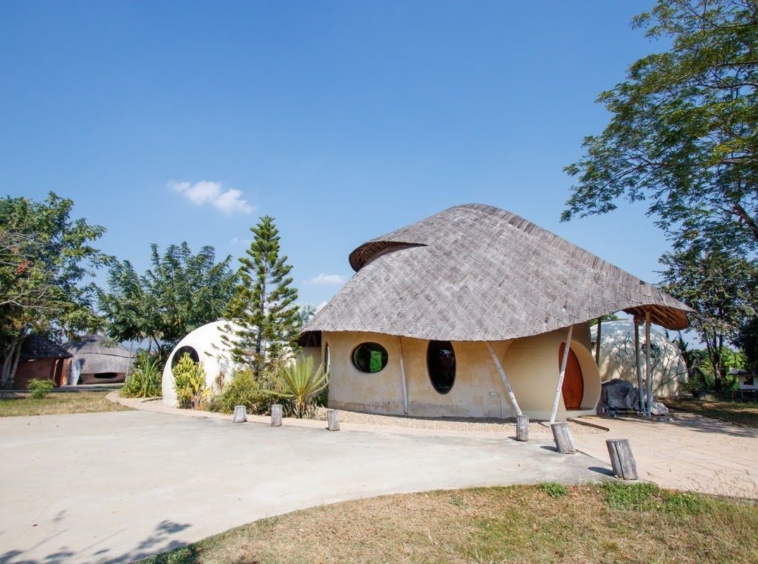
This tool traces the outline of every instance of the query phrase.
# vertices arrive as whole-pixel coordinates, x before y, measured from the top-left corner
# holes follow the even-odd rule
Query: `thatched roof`
[[[489,206],[471,204],[454,207],[361,245],[350,254],[350,264],[358,272],[333,299],[311,319],[304,331],[363,331],[436,340],[467,341],[496,341],[536,335],[590,320],[620,310],[643,315],[649,309],[653,322],[671,329],[682,329],[688,326],[686,312],[694,311],[667,294],[557,236],[512,213]]]
[[[90,335],[62,345],[65,349],[72,353],[74,361],[81,360],[81,372],[85,374],[92,373],[125,373],[133,355],[125,348],[110,341],[105,337],[98,335]]]
[[[68,358],[72,355],[63,348],[44,337],[36,335],[32,335],[25,338],[22,344],[19,359],[20,362],[31,360],[56,359]]]

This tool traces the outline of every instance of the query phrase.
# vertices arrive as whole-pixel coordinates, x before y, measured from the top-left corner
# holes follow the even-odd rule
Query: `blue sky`
[[[135,2],[51,2],[0,0],[0,169],[5,195],[43,199],[50,190],[75,201],[74,215],[108,228],[99,248],[142,269],[148,267],[149,245],[188,242],[194,251],[211,244],[219,257],[243,254],[259,215],[274,216],[303,302],[317,304],[330,298],[352,273],[347,261],[348,253],[362,242],[460,203],[484,203],[510,210],[648,281],[657,281],[658,257],[669,247],[641,206],[624,205],[611,215],[559,223],[572,181],[561,169],[580,157],[582,137],[602,132],[609,115],[594,101],[599,93],[624,79],[626,67],[641,56],[663,48],[629,27],[630,17],[652,7],[653,1],[392,1],[388,0],[240,2],[147,1]]]

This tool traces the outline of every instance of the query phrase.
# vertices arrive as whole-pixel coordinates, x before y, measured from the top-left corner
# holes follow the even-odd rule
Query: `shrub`
[[[313,415],[315,399],[328,385],[329,381],[328,372],[323,372],[323,364],[314,372],[313,366],[313,359],[309,357],[302,357],[294,363],[283,367],[274,376],[275,389],[268,393],[290,401],[295,416],[301,418]]]
[[[53,381],[45,379],[33,379],[28,383],[28,388],[30,392],[30,397],[33,399],[43,399],[54,387]]]
[[[132,397],[145,398],[160,397],[162,394],[162,369],[160,360],[157,356],[146,353],[143,353],[138,355],[135,365],[132,371],[128,376],[121,390],[120,395],[124,397]]]
[[[177,397],[177,403],[180,408],[186,408],[199,409],[202,405],[210,392],[206,387],[205,372],[201,364],[198,362],[193,361],[189,353],[184,353],[177,364],[173,367],[174,385]]]
[[[213,399],[210,406],[210,410],[225,413],[232,413],[236,405],[245,405],[250,413],[263,413],[267,410],[271,395],[264,390],[265,383],[257,381],[252,370],[243,370],[235,373],[230,381],[223,386],[221,394]]]

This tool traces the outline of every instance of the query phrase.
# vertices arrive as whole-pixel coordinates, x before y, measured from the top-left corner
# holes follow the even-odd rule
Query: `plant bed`
[[[129,408],[107,400],[108,391],[80,391],[76,393],[51,391],[46,397],[39,399],[33,399],[28,392],[12,392],[0,394],[0,417],[20,416],[52,415],[120,411],[129,410]]]

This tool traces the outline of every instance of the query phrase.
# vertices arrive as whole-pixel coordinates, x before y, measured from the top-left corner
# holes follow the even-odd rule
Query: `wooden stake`
[[[611,439],[606,441],[607,448],[609,453],[614,475],[623,480],[638,480],[636,462],[633,456],[628,439]]]
[[[525,415],[519,415],[516,417],[517,429],[516,440],[524,442],[528,441],[529,427],[529,417]]]
[[[639,396],[639,406],[640,412],[644,413],[646,412],[644,396],[644,391],[642,377],[642,371],[640,361],[639,327],[636,315],[633,320],[635,343],[635,358]]]
[[[408,415],[408,401],[407,384],[403,353],[402,342],[402,337],[398,337],[399,341],[400,355],[401,383],[402,391],[403,406],[404,414]]]
[[[552,425],[555,421],[562,391],[562,386],[564,379],[571,343],[573,326],[570,326],[568,332],[566,343],[560,369],[558,382],[551,414],[550,422]]]
[[[563,454],[574,454],[576,450],[568,425],[568,423],[563,422],[561,423],[557,423],[551,424],[551,428],[558,451]]]
[[[340,431],[339,418],[339,413],[337,409],[328,409],[327,412],[327,421],[328,425],[327,429],[330,431]]]
[[[599,317],[597,320],[597,326],[596,349],[596,353],[595,357],[596,363],[600,368],[600,344],[602,328],[602,318]]]
[[[505,386],[512,405],[518,415],[522,415],[522,413],[519,406],[506,375],[491,343],[487,341],[486,343],[501,378]]]
[[[282,427],[282,405],[278,404],[271,405],[271,427]]]
[[[233,423],[241,423],[247,421],[246,414],[246,406],[242,405],[238,405],[234,407]]]
[[[645,353],[646,375],[646,414],[649,418],[652,414],[652,405],[653,401],[652,392],[652,385],[651,362],[650,353],[651,349],[650,324],[651,326],[650,317],[650,311],[646,309],[646,348]]]

